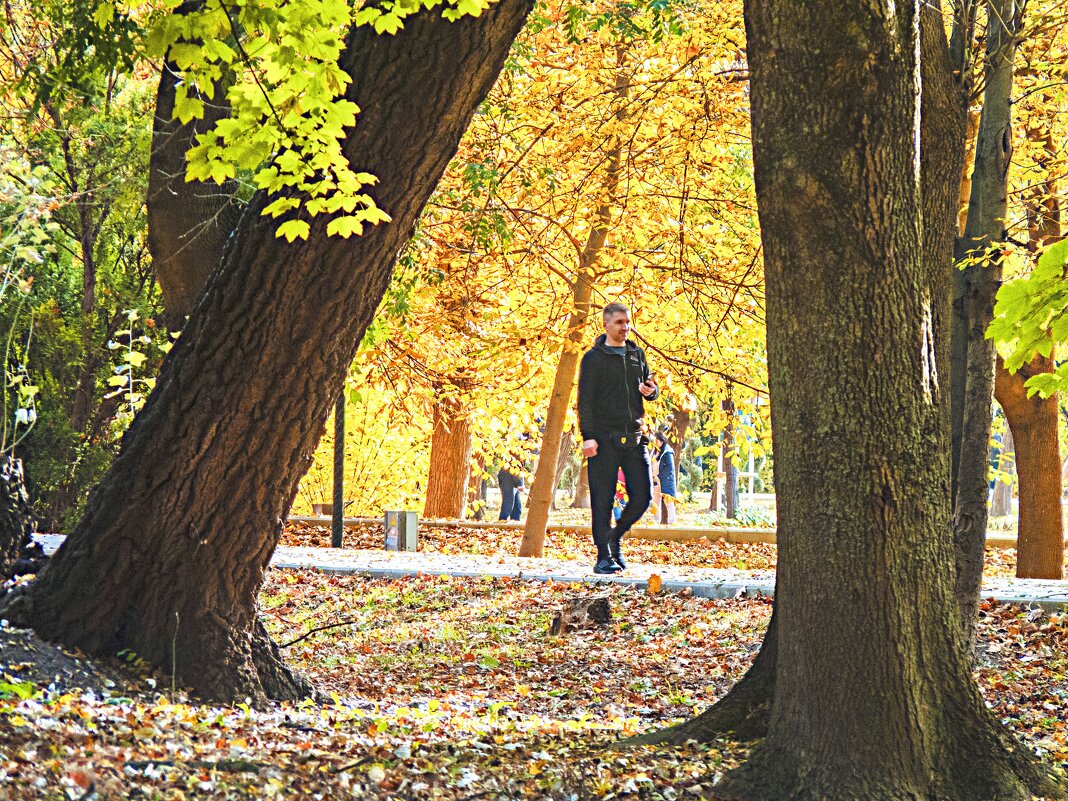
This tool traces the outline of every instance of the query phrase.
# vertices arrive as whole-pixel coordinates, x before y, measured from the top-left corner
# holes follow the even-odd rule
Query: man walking
[[[628,308],[621,303],[611,303],[603,308],[604,333],[598,337],[593,347],[584,354],[580,366],[578,390],[578,412],[583,454],[587,457],[594,543],[598,552],[594,572],[600,574],[615,574],[626,567],[620,551],[621,538],[646,511],[651,499],[651,479],[647,440],[641,432],[645,401],[658,398],[658,389],[650,373],[643,350],[630,340],[631,320]],[[622,469],[629,499],[616,525],[612,528],[612,511],[617,474]]]

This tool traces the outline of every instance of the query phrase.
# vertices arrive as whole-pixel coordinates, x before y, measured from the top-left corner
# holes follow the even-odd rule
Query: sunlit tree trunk
[[[566,415],[576,381],[580,357],[587,344],[585,340],[597,263],[605,246],[613,217],[620,210],[615,196],[619,182],[624,142],[622,133],[616,135],[606,154],[608,164],[602,189],[605,200],[599,204],[596,214],[597,224],[590,232],[580,255],[576,278],[572,283],[572,308],[568,318],[566,335],[555,375],[532,489],[528,502],[528,515],[519,552],[520,556],[542,557],[549,511],[555,490],[553,483]],[[628,81],[625,71],[625,48],[621,45],[617,50],[615,94],[617,99],[624,100],[628,95]],[[621,104],[614,116],[616,122],[621,124],[626,118],[625,106]]]
[[[426,518],[461,519],[466,504],[471,455],[471,435],[469,421],[464,411],[453,398],[442,397],[433,405],[433,428],[426,498],[423,513]]]
[[[126,649],[169,671],[207,697],[223,699],[297,698],[311,688],[286,668],[258,619],[256,597],[301,477],[305,474],[361,339],[390,280],[394,262],[425,203],[453,155],[468,122],[490,88],[531,6],[524,0],[502,0],[475,17],[446,22],[437,10],[418,13],[394,36],[377,36],[365,26],[351,31],[341,63],[353,79],[348,95],[361,106],[360,121],[345,138],[344,151],[352,163],[380,178],[373,196],[393,220],[350,240],[326,236],[327,217],[312,218],[309,242],[289,244],[275,236],[277,223],[260,215],[268,200],[258,195],[229,244],[224,260],[164,363],[155,389],[124,438],[120,454],[91,498],[82,521],[34,583],[0,603],[0,615],[53,640],[98,656]]]
[[[1028,398],[1024,383],[1034,374],[1053,371],[1056,367],[1052,353],[1049,358],[1038,356],[1015,374],[1007,373],[999,358],[995,389],[996,396],[1004,411],[1011,430],[1016,454],[1016,467],[1019,478],[1019,519],[1017,547],[1017,576],[1022,578],[1063,579],[1064,540],[1061,507],[1061,488],[1060,457],[1058,435],[1058,401],[1056,395],[1044,399],[1037,395]]]

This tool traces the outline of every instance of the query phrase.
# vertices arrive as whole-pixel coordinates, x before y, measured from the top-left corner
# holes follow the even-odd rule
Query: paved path
[[[398,577],[421,574],[431,575],[519,577],[531,580],[620,584],[646,588],[653,573],[662,579],[662,591],[689,589],[696,596],[713,598],[736,597],[759,594],[772,595],[774,588],[774,571],[748,571],[654,564],[632,564],[624,574],[613,576],[601,576],[594,574],[589,563],[549,559],[533,559],[505,556],[444,555],[432,553],[297,547],[278,547],[273,557],[272,566],[280,568],[315,568],[329,573]],[[1039,605],[1049,609],[1058,609],[1068,605],[1068,581],[1055,581],[998,578],[984,580],[981,596],[1005,602]],[[58,547],[63,537],[51,535],[38,535],[49,554]]]

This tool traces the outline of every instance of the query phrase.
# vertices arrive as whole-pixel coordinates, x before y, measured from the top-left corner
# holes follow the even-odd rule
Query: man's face
[[[615,346],[622,346],[625,342],[631,330],[631,319],[628,312],[617,312],[607,318],[604,322],[604,327],[606,334],[606,341]]]

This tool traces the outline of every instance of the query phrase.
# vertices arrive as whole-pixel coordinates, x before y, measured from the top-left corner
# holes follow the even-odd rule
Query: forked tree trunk
[[[1017,750],[1006,744],[970,673],[969,655],[953,591],[953,543],[950,535],[948,419],[933,357],[933,283],[923,251],[919,158],[918,3],[848,1],[814,7],[803,0],[746,0],[757,204],[764,240],[770,389],[780,538],[776,598],[778,656],[767,738],[716,789],[723,799],[1022,799],[1057,788]]]
[[[1028,398],[1025,383],[1032,375],[1055,370],[1054,357],[1052,353],[1049,358],[1038,356],[1015,374],[1009,374],[999,358],[996,376],[995,394],[1006,415],[1015,445],[1017,473],[1019,477],[1019,519],[1017,547],[1017,576],[1021,578],[1063,579],[1064,540],[1061,505],[1060,457],[1058,435],[1058,400],[1056,394],[1044,399],[1037,395]]]
[[[423,513],[425,518],[462,519],[466,502],[471,459],[471,435],[469,421],[464,411],[454,399],[446,397],[438,399],[433,408],[433,428],[426,498]]]
[[[299,482],[306,470],[359,342],[389,281],[394,261],[455,150],[473,112],[489,90],[531,6],[526,0],[501,0],[476,17],[447,22],[436,12],[420,12],[397,35],[376,36],[364,27],[351,32],[341,64],[354,78],[349,94],[363,109],[343,148],[355,168],[379,176],[373,195],[394,220],[349,240],[326,236],[327,218],[313,218],[308,243],[287,244],[275,236],[277,223],[259,215],[268,200],[259,195],[229,245],[222,270],[214,276],[161,370],[157,386],[124,438],[121,453],[91,498],[82,522],[33,585],[4,604],[3,616],[33,627],[44,637],[98,655],[129,649],[211,698],[296,698],[310,687],[285,669],[257,617],[256,596]]]

